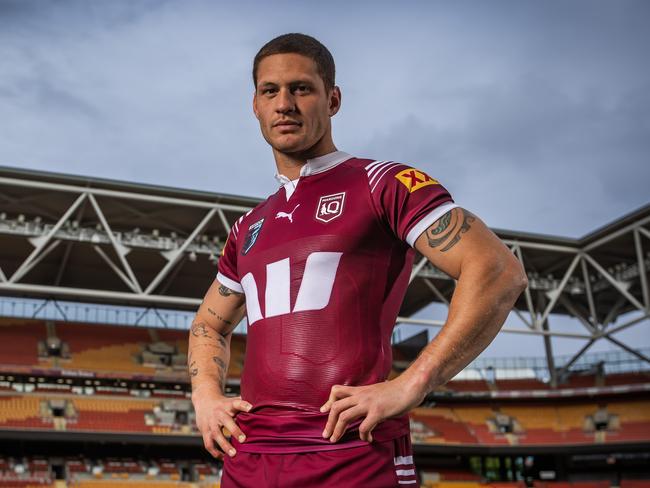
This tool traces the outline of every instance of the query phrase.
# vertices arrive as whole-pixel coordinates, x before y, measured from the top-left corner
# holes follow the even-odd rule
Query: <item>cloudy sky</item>
[[[281,33],[301,31],[316,36],[331,49],[337,64],[337,83],[343,91],[343,107],[333,122],[337,147],[358,156],[407,162],[439,179],[462,205],[479,215],[491,227],[578,237],[650,202],[650,69],[648,61],[650,3],[646,1],[564,1],[330,2],[178,1],[58,1],[0,0],[0,165],[20,167],[262,197],[275,191],[274,164],[251,111],[252,85],[250,73],[252,58],[264,42]]]

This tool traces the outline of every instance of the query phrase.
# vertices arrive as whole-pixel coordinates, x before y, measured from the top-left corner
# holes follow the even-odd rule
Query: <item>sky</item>
[[[197,0],[67,1],[0,0],[0,165],[228,193],[264,198],[277,190],[274,161],[252,113],[251,59],[265,42],[284,32],[305,32],[321,40],[334,55],[343,106],[332,122],[336,147],[357,156],[405,162],[426,172],[446,186],[456,201],[482,218],[490,227],[573,237],[581,236],[650,202],[650,63],[646,60],[650,39],[650,3],[646,1],[555,0],[386,2],[201,1]]]

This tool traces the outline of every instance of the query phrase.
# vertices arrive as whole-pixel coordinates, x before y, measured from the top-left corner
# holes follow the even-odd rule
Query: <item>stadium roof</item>
[[[195,310],[216,273],[216,263],[230,227],[240,215],[261,201],[255,198],[74,175],[0,167],[0,294],[8,296],[35,297],[189,310]],[[645,356],[610,335],[615,332],[648,319],[650,309],[647,272],[650,267],[650,203],[577,239],[499,229],[492,229],[524,264],[531,284],[515,305],[516,323],[507,323],[503,331],[544,336],[551,362],[550,336],[580,337],[587,340],[586,351],[596,340],[605,339],[647,361]],[[433,326],[442,326],[442,321],[412,319],[411,315],[433,302],[449,303],[456,282],[418,256],[398,321]],[[550,313],[573,316],[584,326],[584,331],[575,333],[554,330],[548,320]],[[611,326],[623,315],[627,322]]]

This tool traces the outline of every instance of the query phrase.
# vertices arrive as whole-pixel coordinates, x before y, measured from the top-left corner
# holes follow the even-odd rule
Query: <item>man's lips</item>
[[[283,128],[296,126],[300,126],[301,124],[295,121],[288,120],[286,121],[281,121],[277,122],[272,126]]]

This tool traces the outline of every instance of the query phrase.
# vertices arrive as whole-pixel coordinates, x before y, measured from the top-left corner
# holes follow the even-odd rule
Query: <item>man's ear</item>
[[[331,92],[329,100],[329,113],[330,117],[335,115],[339,110],[341,106],[342,97],[340,89],[338,86],[334,86]]]
[[[259,120],[259,116],[258,112],[257,103],[256,90],[253,95],[253,109],[255,117]]]

